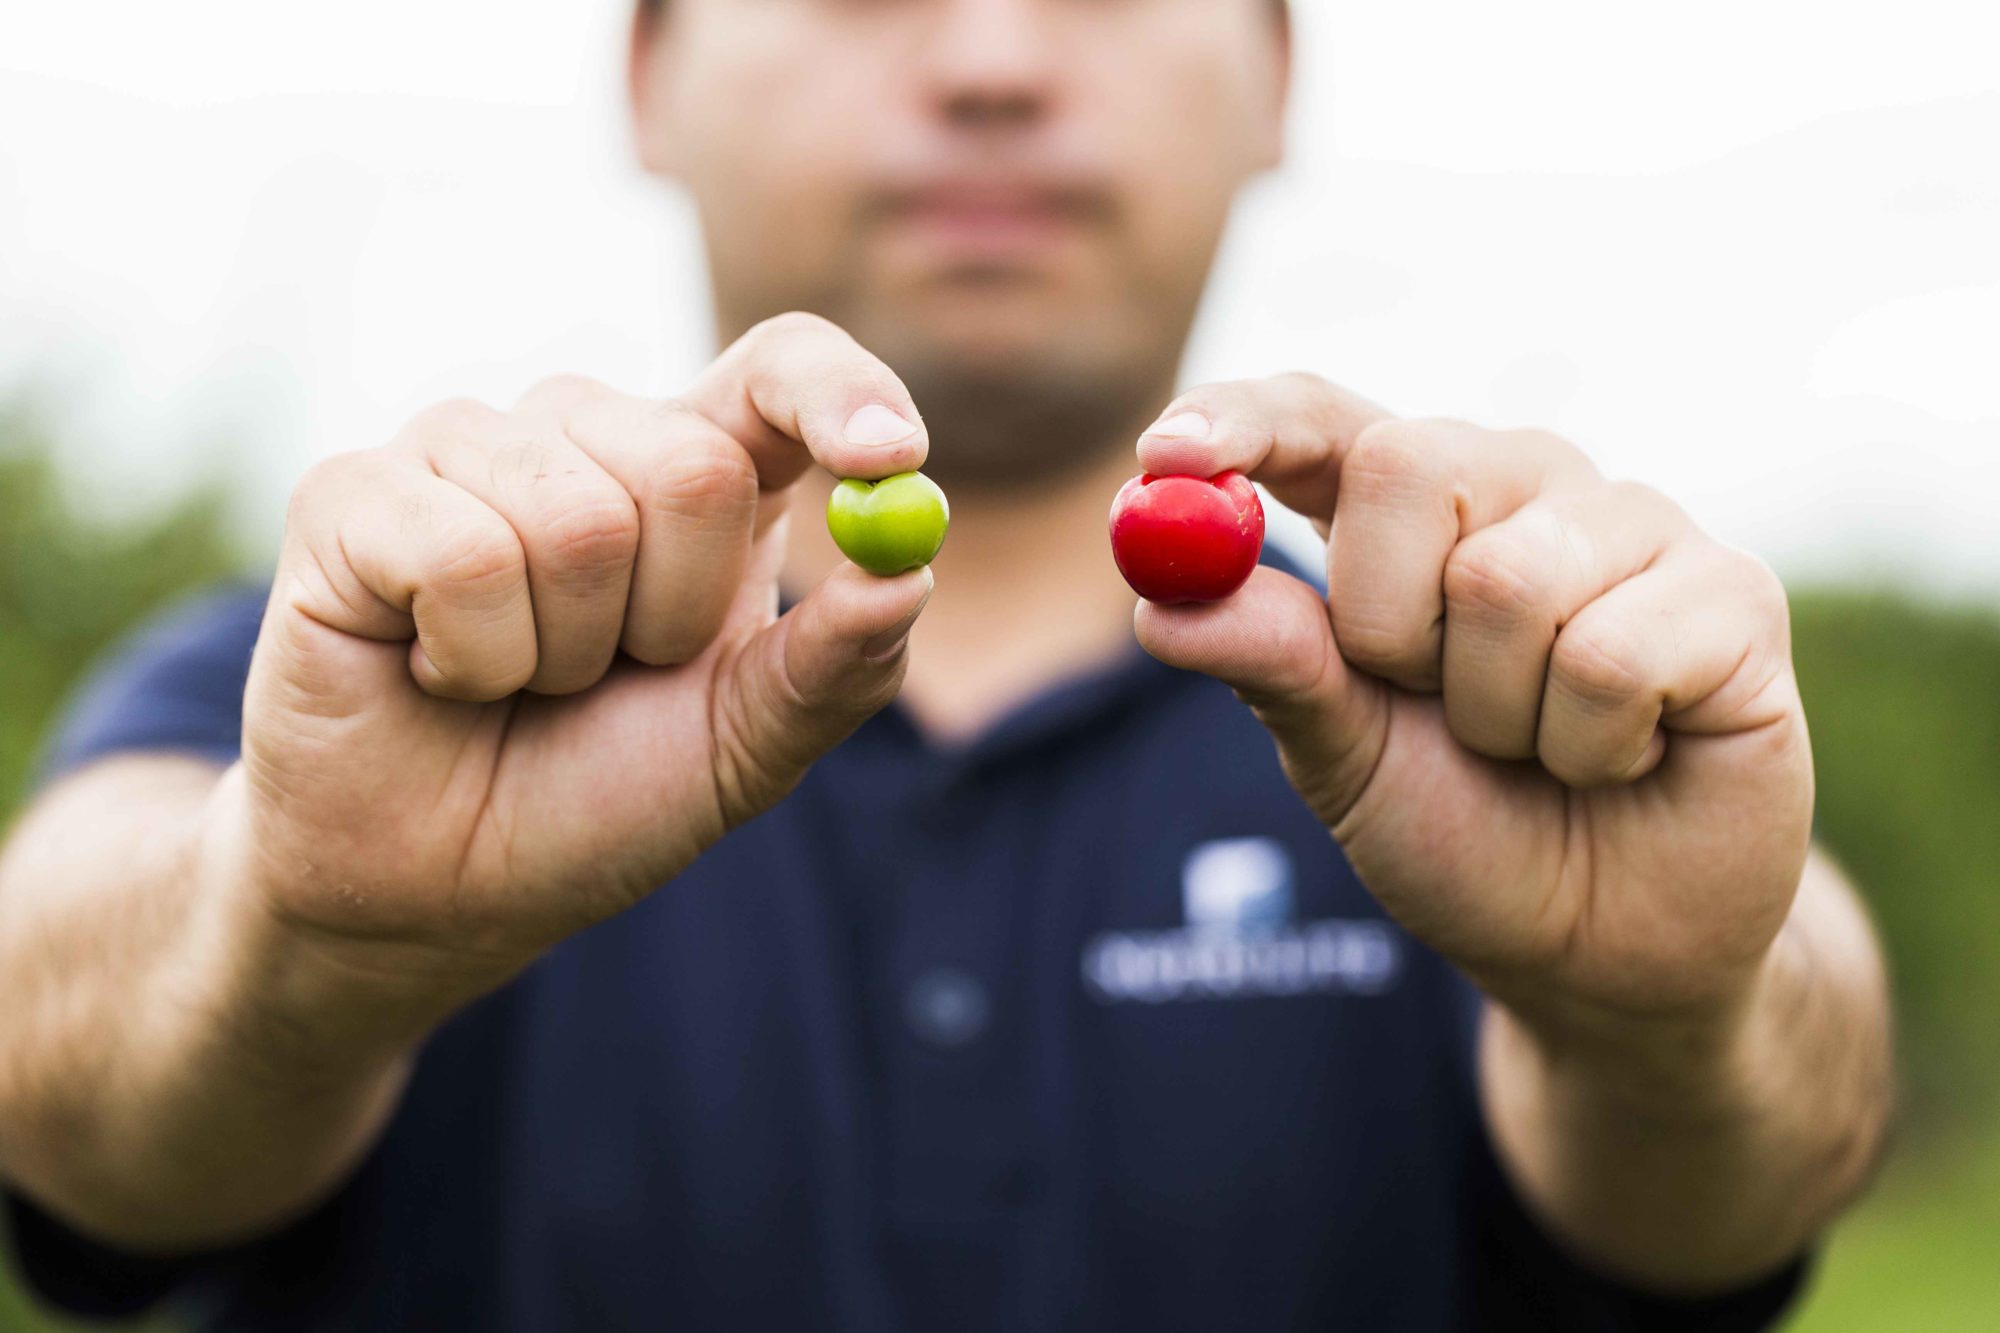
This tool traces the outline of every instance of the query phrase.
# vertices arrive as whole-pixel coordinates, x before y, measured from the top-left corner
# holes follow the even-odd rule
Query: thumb
[[[1212,676],[1231,686],[1275,737],[1288,777],[1322,821],[1332,829],[1365,791],[1386,745],[1389,702],[1385,686],[1346,665],[1335,645],[1327,604],[1311,586],[1281,571],[1260,566],[1236,594],[1214,603],[1165,605],[1141,601],[1134,627],[1142,647],[1166,664]]]
[[[799,604],[749,638],[717,680],[714,718],[716,778],[724,818],[731,828],[772,806],[796,785],[808,767],[894,698],[901,685],[906,664],[908,635],[932,593],[933,577],[928,566],[889,578],[872,576],[852,564],[842,564]]]

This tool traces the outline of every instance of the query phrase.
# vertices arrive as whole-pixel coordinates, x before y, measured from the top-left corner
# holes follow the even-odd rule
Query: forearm
[[[114,760],[49,793],[10,839],[0,875],[0,1173],[67,1220],[104,1240],[158,1252],[195,1249],[252,1234],[304,1209],[339,1182],[378,1135],[400,1091],[413,1047],[430,1025],[476,988],[469,977],[457,988],[421,971],[399,974],[387,959],[304,937],[275,919],[241,880],[231,797],[237,769],[220,776],[191,760]]]
[[[1502,1160],[1534,1211],[1573,1252],[1607,1270],[1661,1291],[1698,1293],[1725,1289],[1769,1272],[1801,1251],[1865,1182],[1890,1116],[1893,1078],[1886,985],[1872,933],[1855,898],[1828,863],[1815,856],[1784,928],[1741,1000],[1719,1014],[1673,1018],[1607,1017],[1584,1023],[1532,1023],[1490,1004],[1482,1037],[1481,1072],[1486,1113]]]

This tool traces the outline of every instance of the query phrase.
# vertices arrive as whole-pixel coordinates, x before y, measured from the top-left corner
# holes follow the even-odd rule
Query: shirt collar
[[[1130,640],[1112,660],[1057,681],[1016,704],[968,740],[944,744],[925,737],[899,699],[893,702],[862,728],[871,739],[928,751],[954,773],[984,768],[1020,754],[1048,746],[1143,703],[1154,702],[1172,692],[1195,685],[1206,678],[1163,664]],[[1258,563],[1317,585],[1318,581],[1300,563],[1267,541]]]

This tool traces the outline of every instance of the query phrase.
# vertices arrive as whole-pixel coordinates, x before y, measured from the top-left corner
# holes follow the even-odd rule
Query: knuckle
[[[464,522],[440,534],[429,568],[427,582],[439,592],[461,602],[482,603],[506,598],[525,577],[525,555],[513,531],[497,518],[492,522]]]
[[[1493,529],[1462,541],[1447,559],[1443,576],[1445,602],[1454,611],[1473,614],[1484,619],[1519,620],[1549,609],[1555,593],[1556,573],[1546,553],[1522,535],[1508,535]]]
[[[518,402],[522,408],[538,405],[553,407],[587,401],[607,395],[610,391],[606,385],[591,377],[575,373],[563,372],[546,376],[536,381]]]
[[[1517,448],[1548,454],[1581,453],[1574,445],[1564,437],[1551,430],[1542,427],[1526,426],[1501,429],[1491,432]]]
[[[1366,496],[1395,495],[1427,490],[1439,479],[1442,460],[1438,422],[1398,419],[1371,423],[1358,434],[1340,471],[1343,488],[1358,489]]]
[[[741,447],[721,431],[702,429],[660,454],[642,481],[640,501],[647,509],[667,515],[709,517],[734,516],[754,508],[759,494],[759,480],[754,464]]]
[[[1600,482],[1596,487],[1582,489],[1557,501],[1566,517],[1581,522],[1594,512],[1606,512],[1625,516],[1626,522],[1670,544],[1682,541],[1695,529],[1692,519],[1678,503],[1657,488],[1636,481],[1622,479]]]
[[[435,697],[474,703],[494,702],[514,694],[527,684],[532,673],[527,667],[496,670],[468,664],[451,668],[433,667],[434,675],[424,683],[425,691]]]
[[[1407,634],[1397,627],[1378,620],[1342,617],[1336,613],[1334,624],[1336,642],[1342,657],[1354,665],[1378,674],[1394,673],[1409,667],[1416,656]]]
[[[1581,448],[1565,437],[1545,428],[1521,427],[1493,433],[1508,447],[1527,457],[1542,460],[1551,476],[1593,480],[1598,476],[1595,467]]]
[[[751,329],[746,338],[754,343],[765,344],[804,338],[824,337],[830,334],[845,336],[839,328],[825,317],[806,311],[792,310],[766,318]]]
[[[1737,564],[1742,581],[1757,608],[1783,622],[1789,622],[1789,595],[1782,579],[1768,562],[1753,553],[1731,549],[1730,557]]]
[[[637,553],[640,528],[637,512],[631,497],[615,487],[580,487],[556,505],[536,529],[535,554],[539,562],[576,575],[594,578],[628,567]]]
[[[290,515],[295,518],[303,511],[311,509],[325,496],[340,489],[360,468],[361,455],[355,451],[330,456],[316,461],[301,474],[293,489],[290,500]]]
[[[501,417],[499,412],[481,401],[468,397],[454,397],[425,407],[412,416],[404,427],[403,435],[408,438],[423,440],[456,439],[472,436],[489,427]]]
[[[1271,378],[1275,383],[1305,390],[1314,393],[1323,393],[1333,390],[1335,386],[1328,378],[1314,371],[1301,369],[1294,369],[1279,373]]]
[[[312,464],[301,474],[287,502],[286,528],[294,532],[325,524],[344,528],[356,505],[407,504],[407,492],[386,466],[386,449],[376,448],[331,455]]]
[[[537,439],[512,439],[497,444],[484,454],[483,463],[492,486],[501,492],[514,491],[535,487],[548,479],[551,469],[551,452],[547,445]]]
[[[652,400],[649,406],[650,419],[664,427],[683,422],[689,422],[706,425],[706,420],[696,406],[686,398],[677,396],[668,396]]]
[[[1573,624],[1558,637],[1549,662],[1551,674],[1569,694],[1588,706],[1612,710],[1643,696],[1651,689],[1643,645],[1629,629],[1604,622]]]
[[[1686,522],[1686,512],[1669,496],[1653,486],[1627,479],[1608,481],[1603,486],[1610,500],[1643,511],[1648,511],[1677,522]]]

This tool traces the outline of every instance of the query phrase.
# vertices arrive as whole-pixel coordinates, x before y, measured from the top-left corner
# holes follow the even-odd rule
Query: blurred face
[[[1278,157],[1286,55],[1282,20],[1268,0],[668,0],[664,18],[638,26],[632,77],[638,142],[646,166],[686,186],[701,216],[721,333],[730,338],[759,319],[790,309],[812,310],[841,324],[906,379],[932,431],[932,471],[947,479],[1019,482],[1086,459],[1166,397],[1234,193]]]

